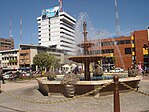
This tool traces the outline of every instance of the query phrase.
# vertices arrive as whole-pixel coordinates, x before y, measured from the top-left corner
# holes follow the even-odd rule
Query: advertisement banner
[[[56,7],[42,10],[42,16],[43,16],[50,17],[48,18],[54,17],[59,15],[59,6]]]

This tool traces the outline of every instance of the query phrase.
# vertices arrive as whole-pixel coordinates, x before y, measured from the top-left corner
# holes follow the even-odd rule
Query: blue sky
[[[37,22],[36,18],[41,15],[42,8],[43,9],[50,8],[58,5],[58,0],[0,0],[0,37],[7,38],[9,35],[9,22],[11,17],[12,19],[12,34],[14,38],[15,44],[15,48],[18,48],[18,44],[20,43],[20,18],[21,16],[23,21],[22,28],[23,33],[22,38],[23,44],[28,44],[32,43],[34,44],[38,44],[38,29]],[[66,12],[75,17],[78,18],[79,14],[83,12],[87,13],[93,26],[98,29],[105,29],[109,32],[114,35],[115,33],[115,27],[114,0],[63,0],[63,8]],[[149,26],[149,10],[148,6],[149,4],[149,0],[118,0],[118,8],[120,19],[120,25],[122,34],[136,30],[145,29]]]

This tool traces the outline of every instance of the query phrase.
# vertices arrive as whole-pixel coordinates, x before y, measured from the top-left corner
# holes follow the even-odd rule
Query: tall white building
[[[75,31],[76,19],[71,16],[65,12],[60,12],[59,10],[59,6],[52,8],[43,10],[41,16],[37,18],[38,24],[38,33],[39,45],[44,46],[50,47],[52,46],[56,48],[64,50],[64,52],[71,55],[74,54],[75,48]]]

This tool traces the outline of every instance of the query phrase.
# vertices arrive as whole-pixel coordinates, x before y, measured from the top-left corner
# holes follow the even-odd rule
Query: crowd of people
[[[139,64],[133,63],[130,69],[128,67],[128,76],[132,77],[131,76],[133,77],[137,75],[143,75],[141,76],[148,75],[146,73],[148,72],[146,68],[147,67],[143,67],[141,62],[137,63]]]

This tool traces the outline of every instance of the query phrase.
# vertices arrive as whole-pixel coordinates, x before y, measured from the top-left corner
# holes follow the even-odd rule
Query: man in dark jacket
[[[3,84],[5,84],[3,76],[3,70],[1,66],[0,68],[0,79],[2,80]]]

